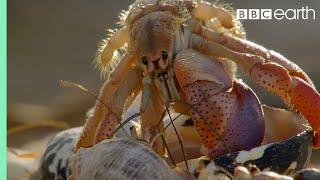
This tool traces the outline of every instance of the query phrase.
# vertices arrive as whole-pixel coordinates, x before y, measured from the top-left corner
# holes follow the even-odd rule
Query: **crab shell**
[[[71,180],[76,179],[124,179],[122,180],[137,179],[185,179],[178,172],[170,168],[170,166],[145,143],[129,139],[112,139],[110,140],[106,140],[102,142],[97,146],[85,149],[83,148],[72,157],[72,173]]]
[[[82,127],[78,127],[63,131],[56,136],[48,145],[48,147],[43,156],[40,171],[43,179],[65,179],[70,176],[74,179],[86,179],[94,177],[101,179],[162,179],[189,179],[191,175],[180,169],[185,169],[178,143],[174,139],[175,137],[169,129],[166,139],[176,162],[181,162],[176,169],[173,169],[145,143],[132,139],[117,139],[105,140],[91,148],[83,148],[74,155],[70,163],[70,159],[74,145],[81,132]],[[197,142],[197,138],[190,139],[189,137],[196,132],[192,127],[188,127],[185,118],[176,124],[186,148],[185,150],[190,168],[189,172],[199,179],[207,179],[221,174],[221,170],[225,172],[224,176],[234,173],[235,167],[239,166],[256,165],[259,169],[264,170],[272,171],[283,174],[292,174],[306,167],[311,156],[312,148],[313,133],[309,127],[304,125],[305,121],[300,116],[294,113],[279,109],[264,107],[266,126],[266,133],[263,145],[247,151],[232,152],[213,159],[206,157],[201,157],[199,149],[201,142]]]
[[[38,173],[39,173],[42,179],[66,179],[71,175],[70,163],[69,159],[72,154],[73,148],[82,130],[82,127],[78,127],[74,128],[68,129],[59,133],[49,142],[45,151],[42,157],[41,162]]]
[[[310,127],[308,127],[307,122],[298,114],[281,109],[274,108],[263,106],[266,127],[265,136],[262,145],[247,151],[232,152],[218,157],[211,160],[207,157],[196,158],[189,161],[191,165],[195,164],[196,166],[189,169],[196,177],[210,177],[216,171],[223,169],[233,174],[236,167],[240,165],[246,166],[250,165],[254,165],[263,171],[273,171],[277,173],[290,175],[302,169],[306,168],[310,159],[312,151],[313,133]],[[187,157],[191,158],[193,157],[188,156],[188,151],[193,153],[196,149],[187,149]],[[178,166],[185,169],[184,163],[180,163]],[[198,168],[201,163],[201,169]]]

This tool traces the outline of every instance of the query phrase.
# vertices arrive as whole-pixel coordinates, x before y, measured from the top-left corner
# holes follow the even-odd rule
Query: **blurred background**
[[[30,0],[26,1],[10,0],[8,4],[8,129],[16,128],[8,136],[8,146],[30,150],[43,151],[34,145],[36,140],[43,140],[43,133],[56,133],[56,128],[41,128],[34,130],[19,131],[21,124],[25,123],[40,122],[44,120],[59,120],[58,127],[74,126],[84,124],[86,111],[93,106],[95,99],[75,89],[68,89],[60,87],[58,81],[62,79],[80,83],[97,94],[102,83],[99,73],[91,64],[100,40],[105,37],[105,28],[116,28],[117,17],[122,9],[126,9],[133,1],[123,0],[109,0],[99,1],[71,0],[67,1],[55,0]],[[320,89],[320,76],[319,71],[320,61],[320,1],[316,0],[268,0],[225,0],[226,3],[231,3],[234,8],[281,8],[285,9],[292,8],[296,9],[307,6],[316,10],[316,20],[301,20],[291,21],[287,20],[277,21],[243,21],[249,39],[281,53],[304,69],[314,82],[318,90]],[[253,82],[246,77],[242,76],[247,83],[252,86],[262,102],[277,107],[283,107],[282,103],[275,97],[264,90],[255,86]],[[25,144],[31,140],[32,144]],[[42,143],[37,141],[38,145]]]

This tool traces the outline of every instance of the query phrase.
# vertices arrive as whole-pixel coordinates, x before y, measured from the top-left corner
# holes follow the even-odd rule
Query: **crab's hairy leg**
[[[195,127],[199,134],[205,147],[203,153],[213,157],[232,151],[236,151],[242,149],[249,149],[259,145],[263,141],[264,129],[263,116],[260,104],[253,92],[246,86],[239,82],[232,82],[233,80],[224,69],[222,64],[218,61],[201,54],[193,50],[182,50],[176,57],[174,65],[175,73],[179,84],[185,94],[184,99],[188,104],[188,106],[192,109],[190,113],[194,122]]]
[[[161,119],[163,115],[165,108],[164,104],[161,99],[154,84],[152,82],[149,87],[150,94],[149,95],[148,104],[145,108],[141,115],[141,131],[143,139],[149,142],[158,134],[163,130],[164,124]],[[161,139],[159,139],[154,143],[153,148],[154,150],[161,155],[164,155],[165,152],[163,143]],[[144,98],[143,96],[142,99]],[[160,123],[158,122],[161,121]]]
[[[267,62],[273,62],[278,64],[282,66],[288,70],[291,76],[299,77],[309,83],[313,87],[314,87],[313,83],[306,73],[297,65],[289,60],[285,57],[278,53],[272,50],[269,50],[262,46],[248,40],[236,37],[222,33],[214,31],[202,25],[195,21],[192,26],[193,33],[197,34],[207,40],[215,42],[224,46],[234,51],[238,52],[251,54],[263,57]]]
[[[135,96],[139,93],[135,93],[133,92],[138,92],[141,88],[140,82],[142,77],[140,73],[137,69],[134,68],[127,73],[126,76],[121,83],[121,84],[117,90],[113,95],[111,104],[112,112],[108,112],[105,114],[105,118],[99,123],[95,136],[94,144],[96,144],[105,139],[107,139],[110,135],[115,129],[119,122],[118,120],[121,116],[125,108],[124,106],[126,105],[130,105],[135,97],[130,97],[131,95]],[[129,100],[130,102],[127,101]]]
[[[192,9],[191,13],[194,18],[204,21],[206,21],[210,19],[215,17],[218,18],[218,19],[225,28],[231,28],[235,26],[235,21],[233,15],[227,10],[221,7],[218,7],[210,3],[206,2],[199,2],[196,7]]]
[[[91,114],[88,118],[84,126],[83,130],[79,139],[76,145],[75,150],[79,149],[81,147],[89,147],[94,145],[95,137],[97,129],[101,121],[102,121],[106,118],[106,114],[110,114],[110,113],[114,114],[113,116],[117,115],[113,111],[117,112],[111,105],[117,106],[113,103],[113,97],[122,86],[122,82],[125,76],[132,68],[133,62],[133,58],[129,55],[125,55],[111,75],[109,80],[105,82],[101,90],[100,89],[99,99],[103,101],[104,104],[100,101],[97,100],[93,110],[95,111]],[[105,107],[106,104],[109,107]],[[120,117],[114,117],[115,118],[121,118]]]
[[[99,60],[98,64],[102,67],[106,66],[110,60],[112,60],[115,49],[116,50],[122,47],[125,43],[129,41],[129,31],[127,27],[124,27],[118,30],[114,33],[112,35],[104,48],[101,53],[101,57]]]
[[[210,42],[206,41],[199,36],[193,35],[192,42],[193,47],[198,50],[207,54],[227,58],[234,61],[241,68],[258,84],[277,95],[287,104],[303,114],[309,122],[315,132],[314,147],[319,149],[320,145],[320,95],[312,85],[299,76],[297,76],[280,64],[270,61],[268,61],[261,56],[233,51],[215,42]]]
[[[142,83],[142,92],[141,101],[140,112],[143,113],[144,113],[148,105],[149,105],[152,91],[151,89],[152,81],[151,77],[149,74],[144,77],[143,76]]]

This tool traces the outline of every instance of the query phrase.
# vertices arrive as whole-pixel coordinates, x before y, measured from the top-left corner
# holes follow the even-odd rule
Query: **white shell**
[[[168,164],[155,153],[145,144],[136,140],[126,139],[114,139],[110,140],[105,140],[91,148],[82,148],[72,157],[71,162],[72,179],[76,180],[95,179],[117,179],[121,180],[144,179],[182,179],[182,176],[170,168]]]
[[[82,127],[76,127],[61,132],[59,133],[48,143],[47,148],[41,160],[41,164],[40,168],[41,176],[42,179],[65,179],[70,175],[69,160],[69,159],[72,154],[73,147],[77,140],[82,130]]]

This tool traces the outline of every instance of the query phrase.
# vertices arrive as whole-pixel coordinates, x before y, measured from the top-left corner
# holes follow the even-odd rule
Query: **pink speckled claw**
[[[200,54],[191,50],[181,52],[178,55],[174,66],[179,84],[183,87],[186,101],[192,108],[190,112],[196,129],[201,137],[203,144],[203,153],[208,155],[214,157],[230,152],[241,150],[248,150],[261,144],[264,134],[264,123],[262,110],[259,101],[251,89],[243,83],[237,81],[231,82],[226,72],[222,69],[222,65],[216,60]],[[183,71],[188,68],[191,71]]]

